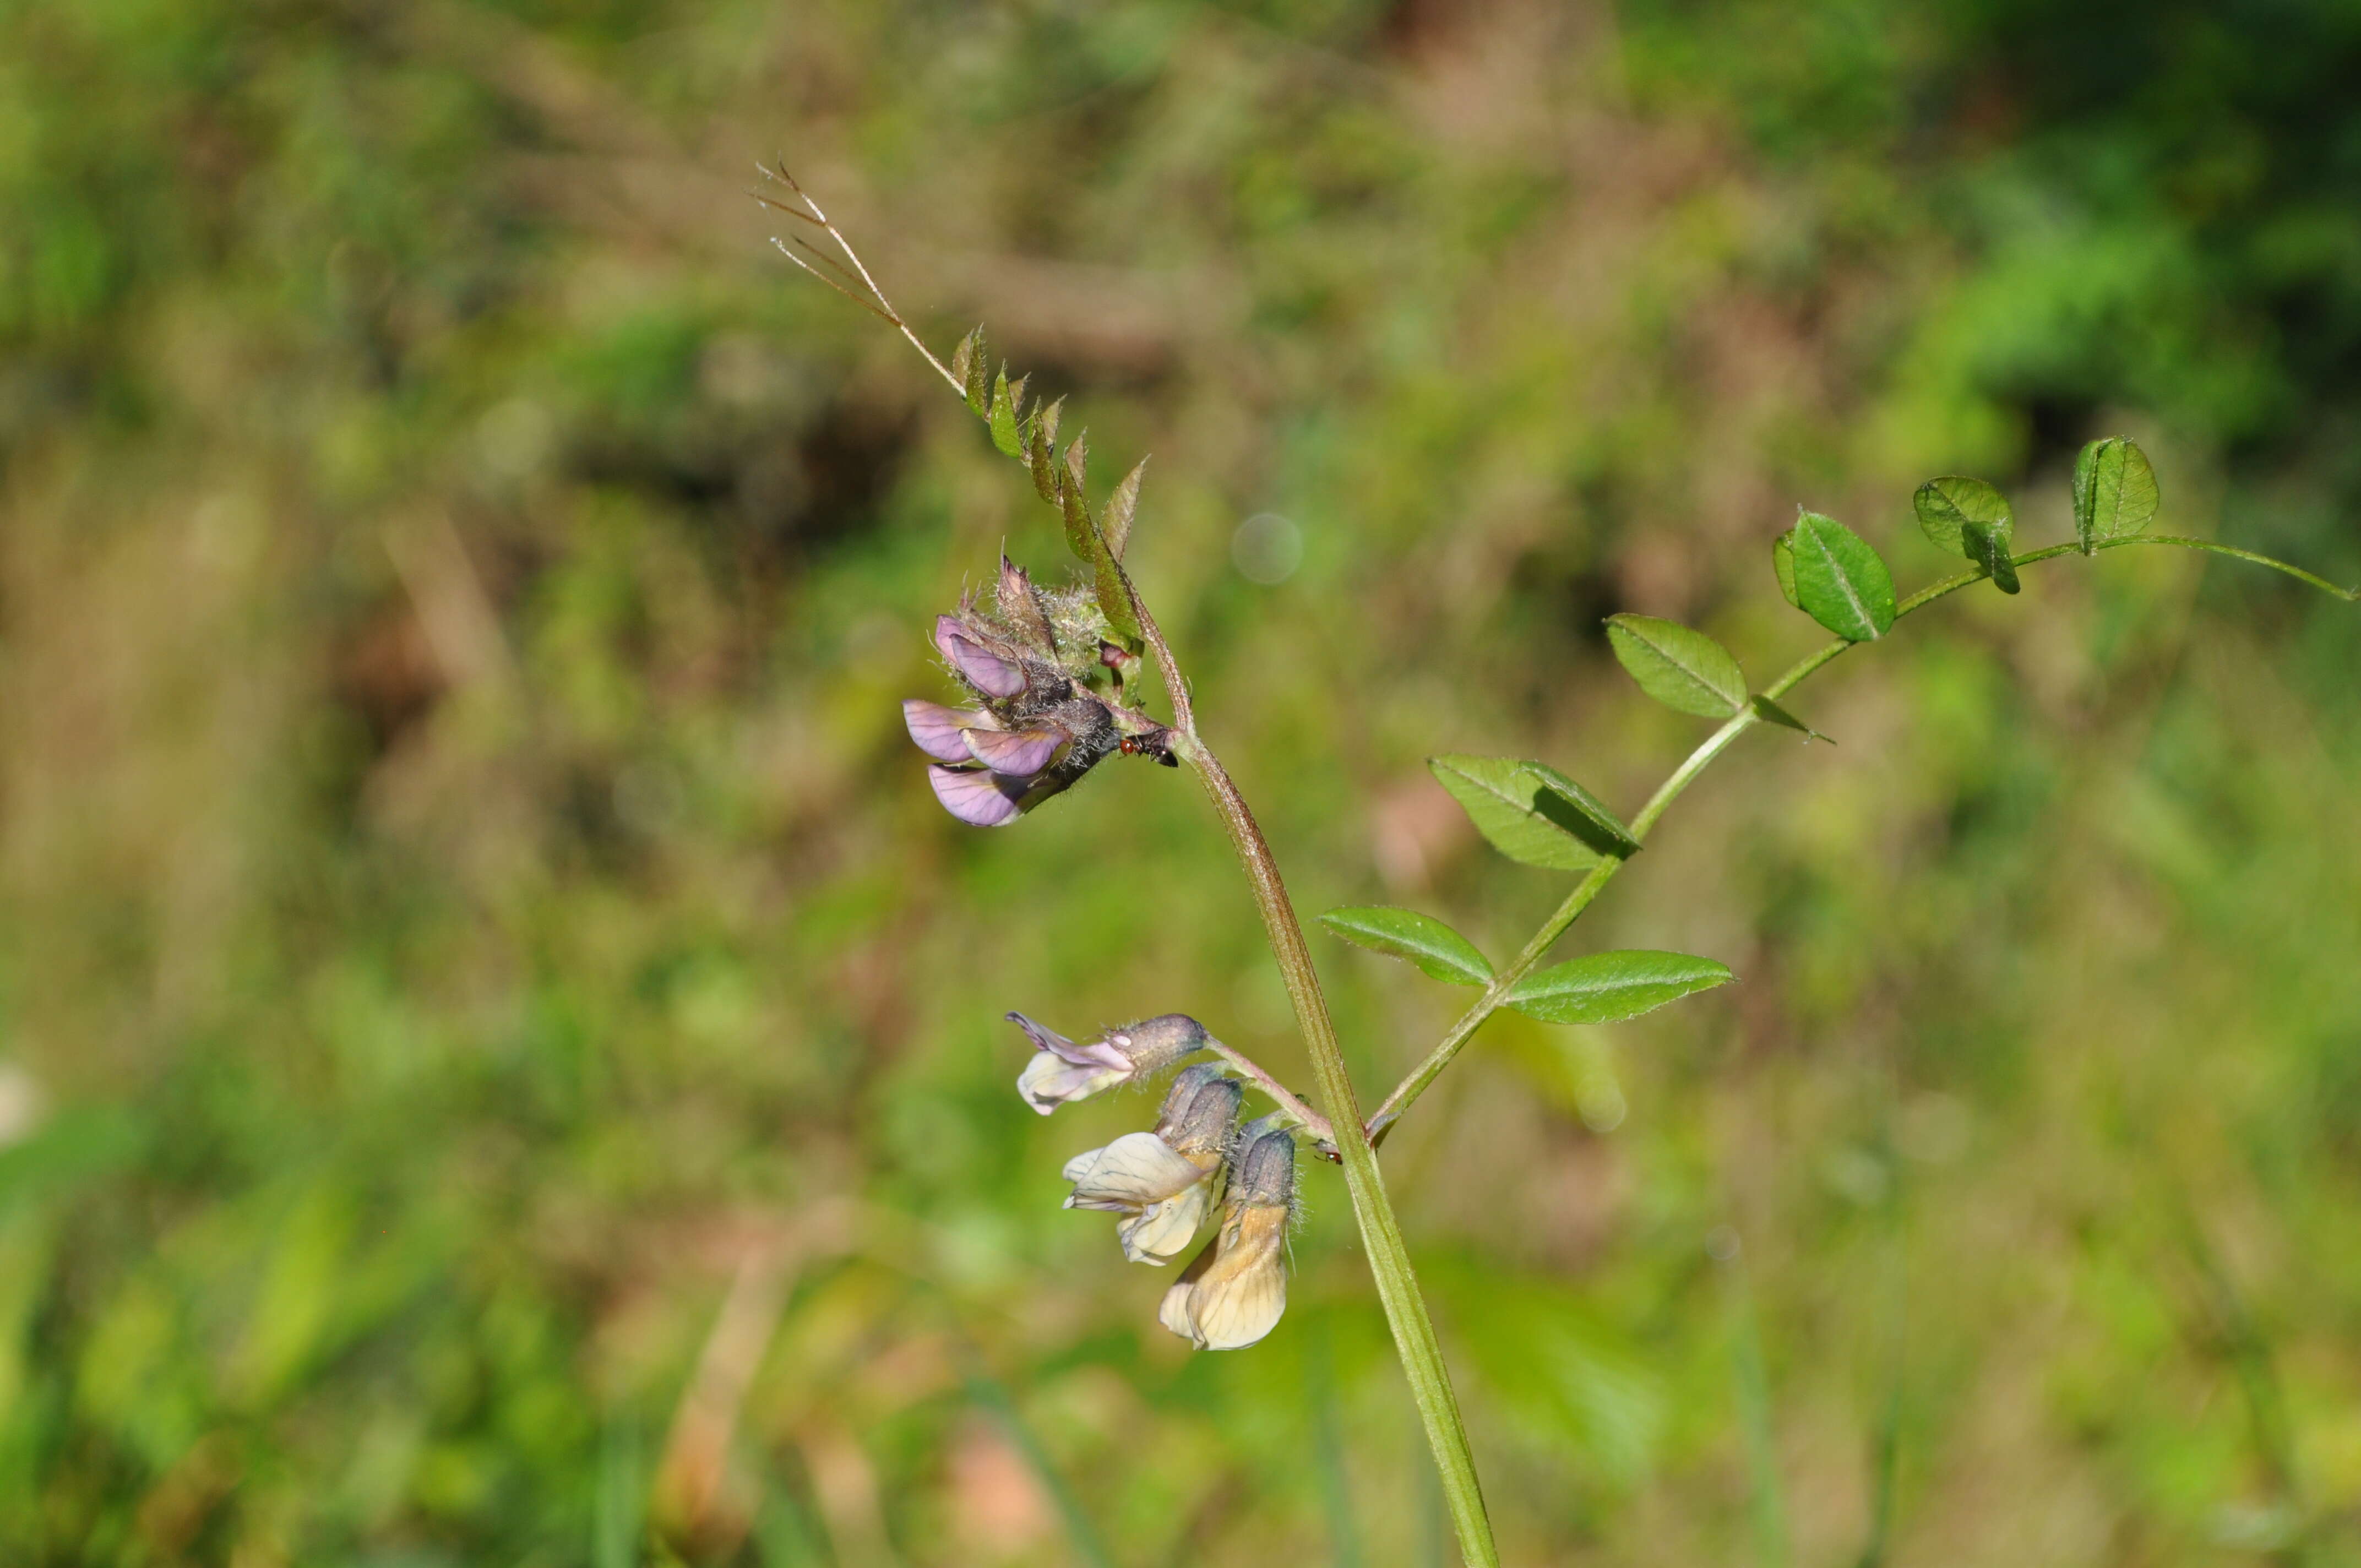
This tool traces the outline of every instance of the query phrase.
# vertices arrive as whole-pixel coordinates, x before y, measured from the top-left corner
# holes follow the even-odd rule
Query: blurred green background
[[[1807,501],[1880,543],[1906,590],[1949,570],[1909,520],[1917,479],[1964,470],[2012,490],[2025,548],[2067,536],[2066,469],[2085,438],[2131,433],[2157,456],[2167,528],[2361,579],[2361,12],[2346,0],[2250,4],[1681,0],[787,1],[5,0],[0,39],[0,1559],[13,1564],[1420,1564],[1451,1560],[1434,1490],[1333,1168],[1312,1169],[1290,1312],[1257,1349],[1194,1355],[1152,1321],[1161,1277],[1121,1261],[1105,1219],[1060,1212],[1059,1163],[1149,1116],[1137,1094],[1030,1115],[1011,1006],[1070,1030],[1184,1008],[1299,1083],[1306,1069],[1225,842],[1187,776],[1119,761],[1005,833],[962,828],[933,803],[895,704],[947,693],[924,633],[1002,544],[1048,571],[1064,554],[1049,513],[904,344],[772,254],[753,162],[781,148],[940,351],[975,321],[1090,433],[1106,477],[1154,452],[1132,559],[1305,906],[1402,902],[1510,952],[1563,889],[1475,842],[1421,763],[1444,749],[1542,756],[1629,813],[1705,728],[1640,697],[1608,655],[1599,618],[1628,608],[1709,627],[1763,680],[1821,639],[1773,587],[1767,542]],[[1385,1151],[1512,1563],[1844,1564],[2361,1563],[2361,614],[2267,574],[2138,550],[2030,568],[2024,596],[1959,595],[1795,694],[1833,749],[1757,733],[1699,784],[1564,948],[1673,947],[1729,961],[1741,983],[1610,1030],[1494,1022]],[[1365,1095],[1417,1059],[1465,996],[1315,934]]]

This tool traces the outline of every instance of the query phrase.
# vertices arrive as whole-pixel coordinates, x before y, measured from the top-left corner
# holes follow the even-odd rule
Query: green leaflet
[[[1790,534],[1783,533],[1773,541],[1773,549],[1774,574],[1783,595],[1793,607],[1801,609],[1803,606],[1797,591],[1794,561],[1793,542]]]
[[[953,356],[953,375],[963,381],[966,398],[970,407],[980,417],[989,417],[992,385],[988,344],[983,329],[980,324],[962,342]]]
[[[983,341],[983,328],[980,325],[963,337],[954,349],[950,367],[950,377],[961,387],[963,393],[971,386],[971,373],[977,360],[977,352]]]
[[[1489,982],[1495,972],[1481,952],[1469,941],[1440,920],[1418,912],[1392,906],[1366,906],[1334,909],[1317,916],[1336,936],[1373,950],[1409,960],[1432,978],[1450,983],[1480,986]]]
[[[2092,442],[2078,455],[2073,477],[2072,499],[2078,539],[2087,555],[2097,541],[2132,535],[2144,531],[2158,512],[2161,497],[2152,467],[2143,451],[2128,438],[2115,437]]]
[[[1923,532],[1940,550],[1958,554],[1982,567],[2004,592],[2016,593],[2020,587],[2011,557],[2014,521],[2009,502],[1994,487],[1980,479],[1954,476],[1929,479],[1916,490],[1913,502]]]
[[[1039,409],[1028,425],[1027,458],[1037,490],[1041,499],[1054,506],[1062,506],[1055,442],[1063,398]]]
[[[1818,732],[1766,696],[1755,695],[1750,700],[1750,705],[1759,719],[1797,731],[1807,737],[1834,744],[1829,738]]]
[[[988,420],[994,445],[1005,455],[1014,458],[1023,458],[1025,452],[1017,419],[1018,407],[1016,395],[1013,392],[1004,365],[996,376]]]
[[[1503,854],[1522,863],[1565,871],[1586,870],[1605,858],[1626,858],[1641,847],[1611,812],[1570,778],[1539,762],[1445,754],[1430,760],[1430,767],[1487,839]]]
[[[1108,552],[1120,562],[1126,549],[1147,458],[1143,457],[1118,485],[1111,496],[1102,515],[1101,529]]]
[[[1093,562],[1094,589],[1099,605],[1112,630],[1136,648],[1144,634],[1123,581],[1120,566],[1105,549],[1102,541]]]
[[[1510,991],[1503,1004],[1539,1020],[1557,1024],[1591,1025],[1617,1022],[1644,1014],[1695,992],[1721,985],[1734,978],[1726,965],[1693,955],[1647,950],[1620,950],[1591,954],[1532,973]]]
[[[1092,567],[1095,597],[1111,628],[1123,638],[1137,643],[1143,632],[1125,586],[1119,565],[1087,505],[1085,488],[1087,466],[1087,431],[1079,433],[1064,454],[1062,480],[1058,488],[1071,552]]]
[[[1087,459],[1087,430],[1078,434],[1064,454],[1060,487],[1066,538],[1072,554],[1085,564],[1094,563],[1101,550],[1087,506],[1084,485]]]
[[[1782,541],[1787,546],[1782,574],[1783,592],[1792,584],[1791,600],[1826,629],[1850,641],[1874,641],[1891,629],[1897,609],[1891,573],[1872,547],[1844,525],[1817,512],[1804,511]],[[1783,561],[1774,546],[1774,565]]]
[[[1826,741],[1833,747],[1838,741],[1828,741],[1827,737],[1766,696],[1750,696],[1746,705],[1754,709],[1754,716],[1768,725],[1780,725],[1816,741]]]
[[[1733,717],[1746,706],[1748,691],[1743,673],[1734,657],[1708,635],[1664,619],[1620,613],[1607,620],[1609,639],[1620,662],[1648,696],[1679,711],[1718,719]]]
[[[2012,540],[2014,521],[2012,510],[2004,496],[1989,483],[1976,478],[1954,476],[1933,478],[1921,485],[1914,496],[1914,507],[1925,535],[1944,553],[1975,559],[1963,540],[1966,528],[1979,524],[1998,535],[2004,546]]]

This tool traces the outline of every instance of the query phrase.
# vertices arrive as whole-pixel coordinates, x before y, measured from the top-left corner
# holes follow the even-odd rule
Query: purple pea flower
[[[985,608],[971,594],[956,614],[938,617],[932,641],[952,676],[973,696],[975,707],[954,707],[921,699],[906,700],[903,713],[911,740],[932,760],[928,776],[939,800],[955,817],[977,827],[1001,827],[1067,787],[1115,751],[1148,754],[1172,766],[1164,728],[1100,694],[1091,683],[1112,676],[1118,696],[1125,675],[1137,671],[1137,660],[1105,640],[1105,626],[1090,588],[1040,589],[1004,554],[991,605]]]

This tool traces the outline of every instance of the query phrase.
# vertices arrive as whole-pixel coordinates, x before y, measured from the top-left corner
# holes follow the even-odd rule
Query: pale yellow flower
[[[1234,1135],[1243,1085],[1222,1076],[1220,1067],[1207,1064],[1186,1069],[1175,1077],[1155,1131],[1131,1134],[1069,1160],[1062,1174],[1075,1185],[1064,1206],[1126,1214],[1116,1232],[1126,1258],[1159,1266],[1188,1245],[1220,1199],[1225,1172],[1225,1155]]]
[[[1159,1313],[1162,1325],[1203,1349],[1233,1349],[1253,1344],[1269,1333],[1284,1312],[1286,1293],[1286,1240],[1293,1208],[1295,1145],[1292,1135],[1266,1118],[1240,1133],[1222,1227],[1165,1294]]]

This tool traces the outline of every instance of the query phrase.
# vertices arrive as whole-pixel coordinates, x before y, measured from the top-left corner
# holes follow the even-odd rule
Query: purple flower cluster
[[[904,703],[906,725],[914,742],[935,762],[928,770],[937,798],[958,819],[980,827],[1002,827],[1073,784],[1112,752],[1147,754],[1172,765],[1164,729],[1093,689],[1095,678],[1117,682],[1137,661],[1106,638],[1104,623],[1088,589],[1043,590],[1004,555],[992,603],[987,609],[971,595],[956,614],[939,617],[932,640],[951,674],[972,696],[975,707],[955,707],[916,698]]]

